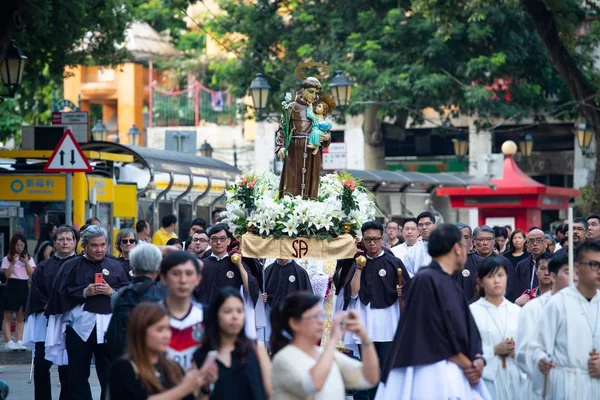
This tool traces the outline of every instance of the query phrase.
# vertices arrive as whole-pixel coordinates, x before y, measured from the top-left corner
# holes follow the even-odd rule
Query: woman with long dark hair
[[[109,391],[111,399],[146,400],[167,400],[178,399],[191,400],[195,399],[193,393],[200,388],[208,384],[217,374],[217,369],[215,363],[208,363],[201,369],[191,369],[184,374],[179,365],[167,358],[166,351],[171,339],[171,331],[168,313],[164,306],[151,302],[142,302],[131,312],[127,334],[127,344],[126,355],[122,358],[118,359],[111,365],[109,380]]]
[[[219,377],[210,396],[210,400],[263,400],[269,398],[271,389],[270,374],[271,364],[266,350],[262,343],[251,340],[245,335],[244,302],[238,289],[226,287],[219,291],[209,306],[205,321],[206,330],[204,343],[194,354],[195,365],[202,365],[210,351],[217,351],[217,362],[219,369]]]
[[[35,263],[28,253],[27,246],[27,241],[24,235],[17,233],[10,240],[8,255],[4,257],[0,268],[8,280],[6,286],[3,296],[2,308],[4,313],[3,320],[2,329],[7,349],[14,350],[24,350],[26,349],[22,344],[24,329],[24,312],[26,305],[29,292],[28,281],[32,274],[35,267]],[[11,324],[14,312],[16,315],[16,327],[15,329],[16,341],[13,341],[11,335]]]
[[[526,247],[526,236],[523,230],[517,229],[512,232],[508,245],[508,249],[507,252],[503,254],[505,258],[509,259],[515,268],[517,264],[521,261],[530,257]]]
[[[39,238],[36,246],[33,253],[35,256],[35,260],[37,264],[50,257],[53,251],[53,236],[56,230],[56,225],[52,223],[46,223],[42,225]]]
[[[482,377],[493,399],[498,400],[508,400],[518,398],[521,385],[521,374],[515,362],[516,343],[513,338],[516,336],[520,307],[507,300],[504,296],[506,291],[508,275],[507,267],[492,257],[482,262],[478,269],[478,277],[477,281],[481,291],[479,300],[470,305],[470,309],[481,335],[483,347],[483,356],[487,363],[484,368]]]
[[[274,400],[308,399],[315,400],[333,400],[344,399],[346,389],[369,389],[377,384],[380,376],[379,361],[373,344],[355,310],[337,314],[332,318],[329,338],[324,347],[319,347],[315,344],[321,339],[325,328],[325,318],[319,297],[306,292],[292,292],[271,314],[272,335],[270,344],[273,357],[272,380]],[[360,337],[362,344],[362,362],[351,358],[336,349],[339,340],[347,330]]]

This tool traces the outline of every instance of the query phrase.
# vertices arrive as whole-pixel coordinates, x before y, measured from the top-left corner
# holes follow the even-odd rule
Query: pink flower
[[[248,188],[252,189],[255,186],[256,182],[257,181],[253,180],[248,183]]]
[[[240,179],[240,183],[239,185],[241,186],[245,186],[248,181],[249,180],[245,177],[243,177]]]
[[[344,183],[343,181],[343,186],[349,188],[352,192],[355,188],[355,182],[351,181],[345,181]]]

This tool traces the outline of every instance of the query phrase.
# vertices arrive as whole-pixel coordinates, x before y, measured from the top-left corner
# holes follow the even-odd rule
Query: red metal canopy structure
[[[479,225],[485,225],[488,218],[514,218],[515,224],[515,229],[522,229],[526,231],[529,227],[542,225],[541,210],[567,209],[570,199],[580,195],[580,191],[575,189],[547,186],[536,181],[525,174],[517,165],[512,157],[516,151],[516,145],[507,143],[501,147],[505,156],[503,167],[503,179],[491,179],[496,188],[484,186],[473,186],[466,188],[437,188],[436,195],[449,196],[451,207],[456,208],[475,208],[479,210]]]

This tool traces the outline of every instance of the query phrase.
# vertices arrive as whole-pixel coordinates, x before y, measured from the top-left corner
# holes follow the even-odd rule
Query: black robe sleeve
[[[224,287],[230,286],[238,288],[242,285],[241,275],[238,267],[230,261],[229,257],[219,260],[210,257],[203,260],[204,266],[202,270],[202,279],[199,286],[195,289],[194,294],[195,300],[202,304],[210,304],[212,300],[219,290]],[[242,261],[242,264],[248,275],[248,283],[249,295],[254,305],[256,305],[259,295],[259,288],[257,279],[252,274],[246,265]],[[233,274],[231,278],[227,275],[230,271]]]
[[[31,279],[27,303],[25,311],[25,318],[27,318],[31,315],[44,311],[47,303],[48,303],[48,294],[44,287],[44,270],[45,266],[54,260],[50,258],[38,264],[33,273]]]
[[[361,274],[360,285],[359,298],[362,304],[366,305],[370,304],[371,308],[381,309],[386,308],[394,304],[398,299],[396,288],[398,281],[398,269],[401,269],[403,286],[403,293],[407,292],[410,282],[410,277],[405,267],[400,259],[389,253],[386,253],[374,259],[368,259],[366,264]]]
[[[284,266],[280,265],[276,262],[267,267],[267,271],[265,277],[266,285],[267,301],[272,308],[277,308],[289,293],[297,291],[307,291],[313,294],[312,286],[307,272],[293,260]]]
[[[105,295],[99,295],[87,297],[83,297],[83,292],[89,285],[95,283],[95,273],[103,273],[104,279],[111,288],[116,291],[131,281],[131,278],[126,268],[122,263],[115,259],[106,257],[97,263],[89,260],[84,257],[78,257],[76,266],[69,271],[66,279],[65,292],[71,303],[77,305],[84,304],[84,310],[87,311],[100,314],[111,314],[110,297]]]
[[[452,276],[453,279],[461,290],[464,297],[469,303],[475,299],[476,295],[476,287],[478,268],[483,258],[475,253],[472,253],[468,255],[464,270],[455,272]]]
[[[67,311],[75,307],[78,303],[76,300],[68,296],[66,288],[67,282],[67,278],[73,268],[77,266],[82,255],[77,255],[63,262],[58,271],[51,285],[52,288],[49,294],[49,298],[45,313],[47,316],[63,314]]]

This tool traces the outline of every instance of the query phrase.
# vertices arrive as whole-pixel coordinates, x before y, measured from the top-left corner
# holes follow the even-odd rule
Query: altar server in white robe
[[[523,306],[520,313],[517,333],[515,338],[517,346],[516,353],[516,359],[518,367],[527,377],[524,382],[521,391],[521,398],[529,400],[541,400],[543,392],[544,376],[533,361],[533,354],[534,344],[537,337],[544,308],[551,296],[569,285],[568,262],[568,254],[563,254],[552,257],[548,263],[547,272],[552,283],[551,291],[545,293],[540,296],[533,299]],[[538,270],[543,269],[545,263],[541,260],[537,262]],[[541,285],[543,279],[538,276],[538,279]]]
[[[509,301],[504,297],[506,291],[508,274],[507,267],[494,258],[488,258],[481,263],[478,270],[478,284],[481,289],[481,298],[469,306],[481,335],[483,346],[483,356],[487,363],[483,371],[483,379],[493,399],[498,400],[513,400],[518,398],[522,377],[514,359],[515,353],[515,341],[520,307]]]
[[[401,259],[411,278],[415,275],[419,268],[427,265],[431,262],[431,258],[428,253],[427,246],[427,242],[418,239],[420,235],[416,218],[409,218],[405,220],[402,230],[402,234],[405,240],[405,242],[392,248],[391,250],[394,255]]]
[[[587,241],[580,244],[575,250],[575,261],[574,268],[579,278],[578,283],[562,290],[550,298],[543,311],[539,326],[538,338],[534,345],[534,361],[546,376],[543,394],[544,399],[562,400],[599,399],[600,395],[600,327],[600,292],[597,287],[600,282],[600,244],[596,241]]]

